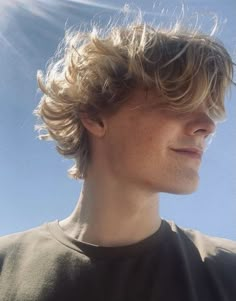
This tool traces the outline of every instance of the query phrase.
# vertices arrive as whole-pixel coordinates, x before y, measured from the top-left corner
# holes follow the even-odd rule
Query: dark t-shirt
[[[88,301],[236,301],[236,242],[226,239],[207,236],[195,230],[180,228],[174,222],[163,220],[160,228],[156,233],[137,243],[128,246],[116,247],[102,247],[78,241],[66,235],[60,227],[58,221],[54,221],[36,228],[20,233],[13,234],[0,238],[0,301],[53,301],[67,300]]]

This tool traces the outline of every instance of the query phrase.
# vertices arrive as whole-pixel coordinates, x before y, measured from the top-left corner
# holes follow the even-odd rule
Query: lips
[[[173,149],[173,151],[174,151],[181,154],[190,156],[194,158],[197,158],[201,159],[203,152],[203,150],[198,148],[184,148],[180,149]]]
[[[174,149],[175,151],[188,152],[196,153],[200,155],[204,154],[203,153],[203,150],[198,148],[184,148],[180,149]]]

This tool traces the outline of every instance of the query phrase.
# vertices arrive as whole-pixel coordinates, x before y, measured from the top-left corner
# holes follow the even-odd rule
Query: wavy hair
[[[38,85],[43,94],[37,107],[34,111],[35,115],[41,118],[42,123],[35,126],[38,131],[45,130],[46,134],[40,134],[38,138],[48,140],[55,140],[57,151],[65,157],[75,160],[75,165],[68,170],[69,177],[76,179],[86,179],[86,172],[90,159],[90,148],[88,132],[81,122],[81,114],[85,114],[90,118],[99,122],[99,114],[113,114],[127,101],[129,93],[134,89],[141,86],[146,89],[157,89],[161,100],[159,104],[177,112],[193,112],[201,103],[206,102],[209,110],[209,115],[216,120],[221,120],[225,118],[225,111],[224,102],[225,92],[233,81],[233,61],[222,43],[211,35],[207,34],[181,26],[177,23],[170,28],[155,27],[143,22],[134,22],[125,26],[111,26],[105,31],[94,26],[91,31],[73,30],[67,30],[54,58],[48,67],[46,76],[39,70],[37,74]]]

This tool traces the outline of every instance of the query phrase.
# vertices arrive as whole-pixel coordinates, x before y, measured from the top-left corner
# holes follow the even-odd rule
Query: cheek
[[[165,153],[166,144],[166,139],[162,139],[165,137],[162,137],[158,130],[150,128],[141,127],[135,129],[131,134],[127,133],[127,135],[124,140],[124,144],[122,144],[122,148],[124,151],[125,160],[127,165],[128,165],[136,171],[142,168],[144,170],[145,168],[151,170],[155,165],[159,165],[161,160],[162,160]]]
[[[141,169],[144,170],[149,170],[149,174],[153,170],[166,163],[166,159],[168,148],[171,142],[176,135],[176,131],[175,127],[169,123],[168,127],[166,126],[166,122],[153,118],[153,120],[146,120],[143,122],[138,122],[136,118],[134,121],[131,117],[126,123],[118,124],[112,128],[112,132],[109,133],[107,140],[106,151],[108,160],[112,165],[112,169],[118,169],[123,168],[132,172],[132,168],[136,172]]]
[[[167,147],[169,139],[170,138],[167,132],[162,129],[162,127],[153,126],[154,127],[145,128],[141,131],[136,133],[136,137],[137,141],[141,140],[143,152],[152,155],[152,154],[156,157],[160,155],[161,156]]]
[[[146,154],[145,150],[147,141],[151,139],[145,136],[143,131],[139,129],[122,125],[122,126],[112,131],[107,138],[105,149],[107,161],[109,166],[111,170],[114,174],[119,175],[123,177],[127,177],[131,176],[132,171],[134,172],[141,167],[140,162],[149,158],[143,158]]]
[[[124,164],[125,157],[129,157],[130,148],[133,143],[132,142],[132,136],[129,137],[128,131],[123,127],[118,128],[120,129],[116,129],[109,133],[109,134],[106,140],[105,147],[106,159],[107,157],[108,164],[110,164],[112,169],[116,169],[120,166]]]

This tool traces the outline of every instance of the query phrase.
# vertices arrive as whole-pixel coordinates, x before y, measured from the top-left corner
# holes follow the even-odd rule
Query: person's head
[[[38,83],[44,94],[35,112],[44,122],[36,128],[47,130],[47,134],[39,137],[43,139],[55,139],[59,153],[66,157],[75,159],[75,164],[69,171],[69,176],[75,179],[85,179],[91,163],[100,156],[113,173],[125,180],[133,180],[142,185],[148,185],[157,190],[179,193],[188,193],[196,188],[199,161],[182,157],[171,151],[171,148],[204,147],[206,138],[215,131],[215,123],[225,118],[224,95],[233,78],[233,61],[221,42],[208,35],[177,26],[168,29],[151,26],[143,22],[139,24],[134,23],[124,27],[115,26],[104,32],[94,29],[90,32],[70,31],[66,33],[62,57],[50,64],[44,84],[42,74],[38,72]],[[170,183],[178,185],[171,188]],[[178,181],[184,184],[179,186]]]

